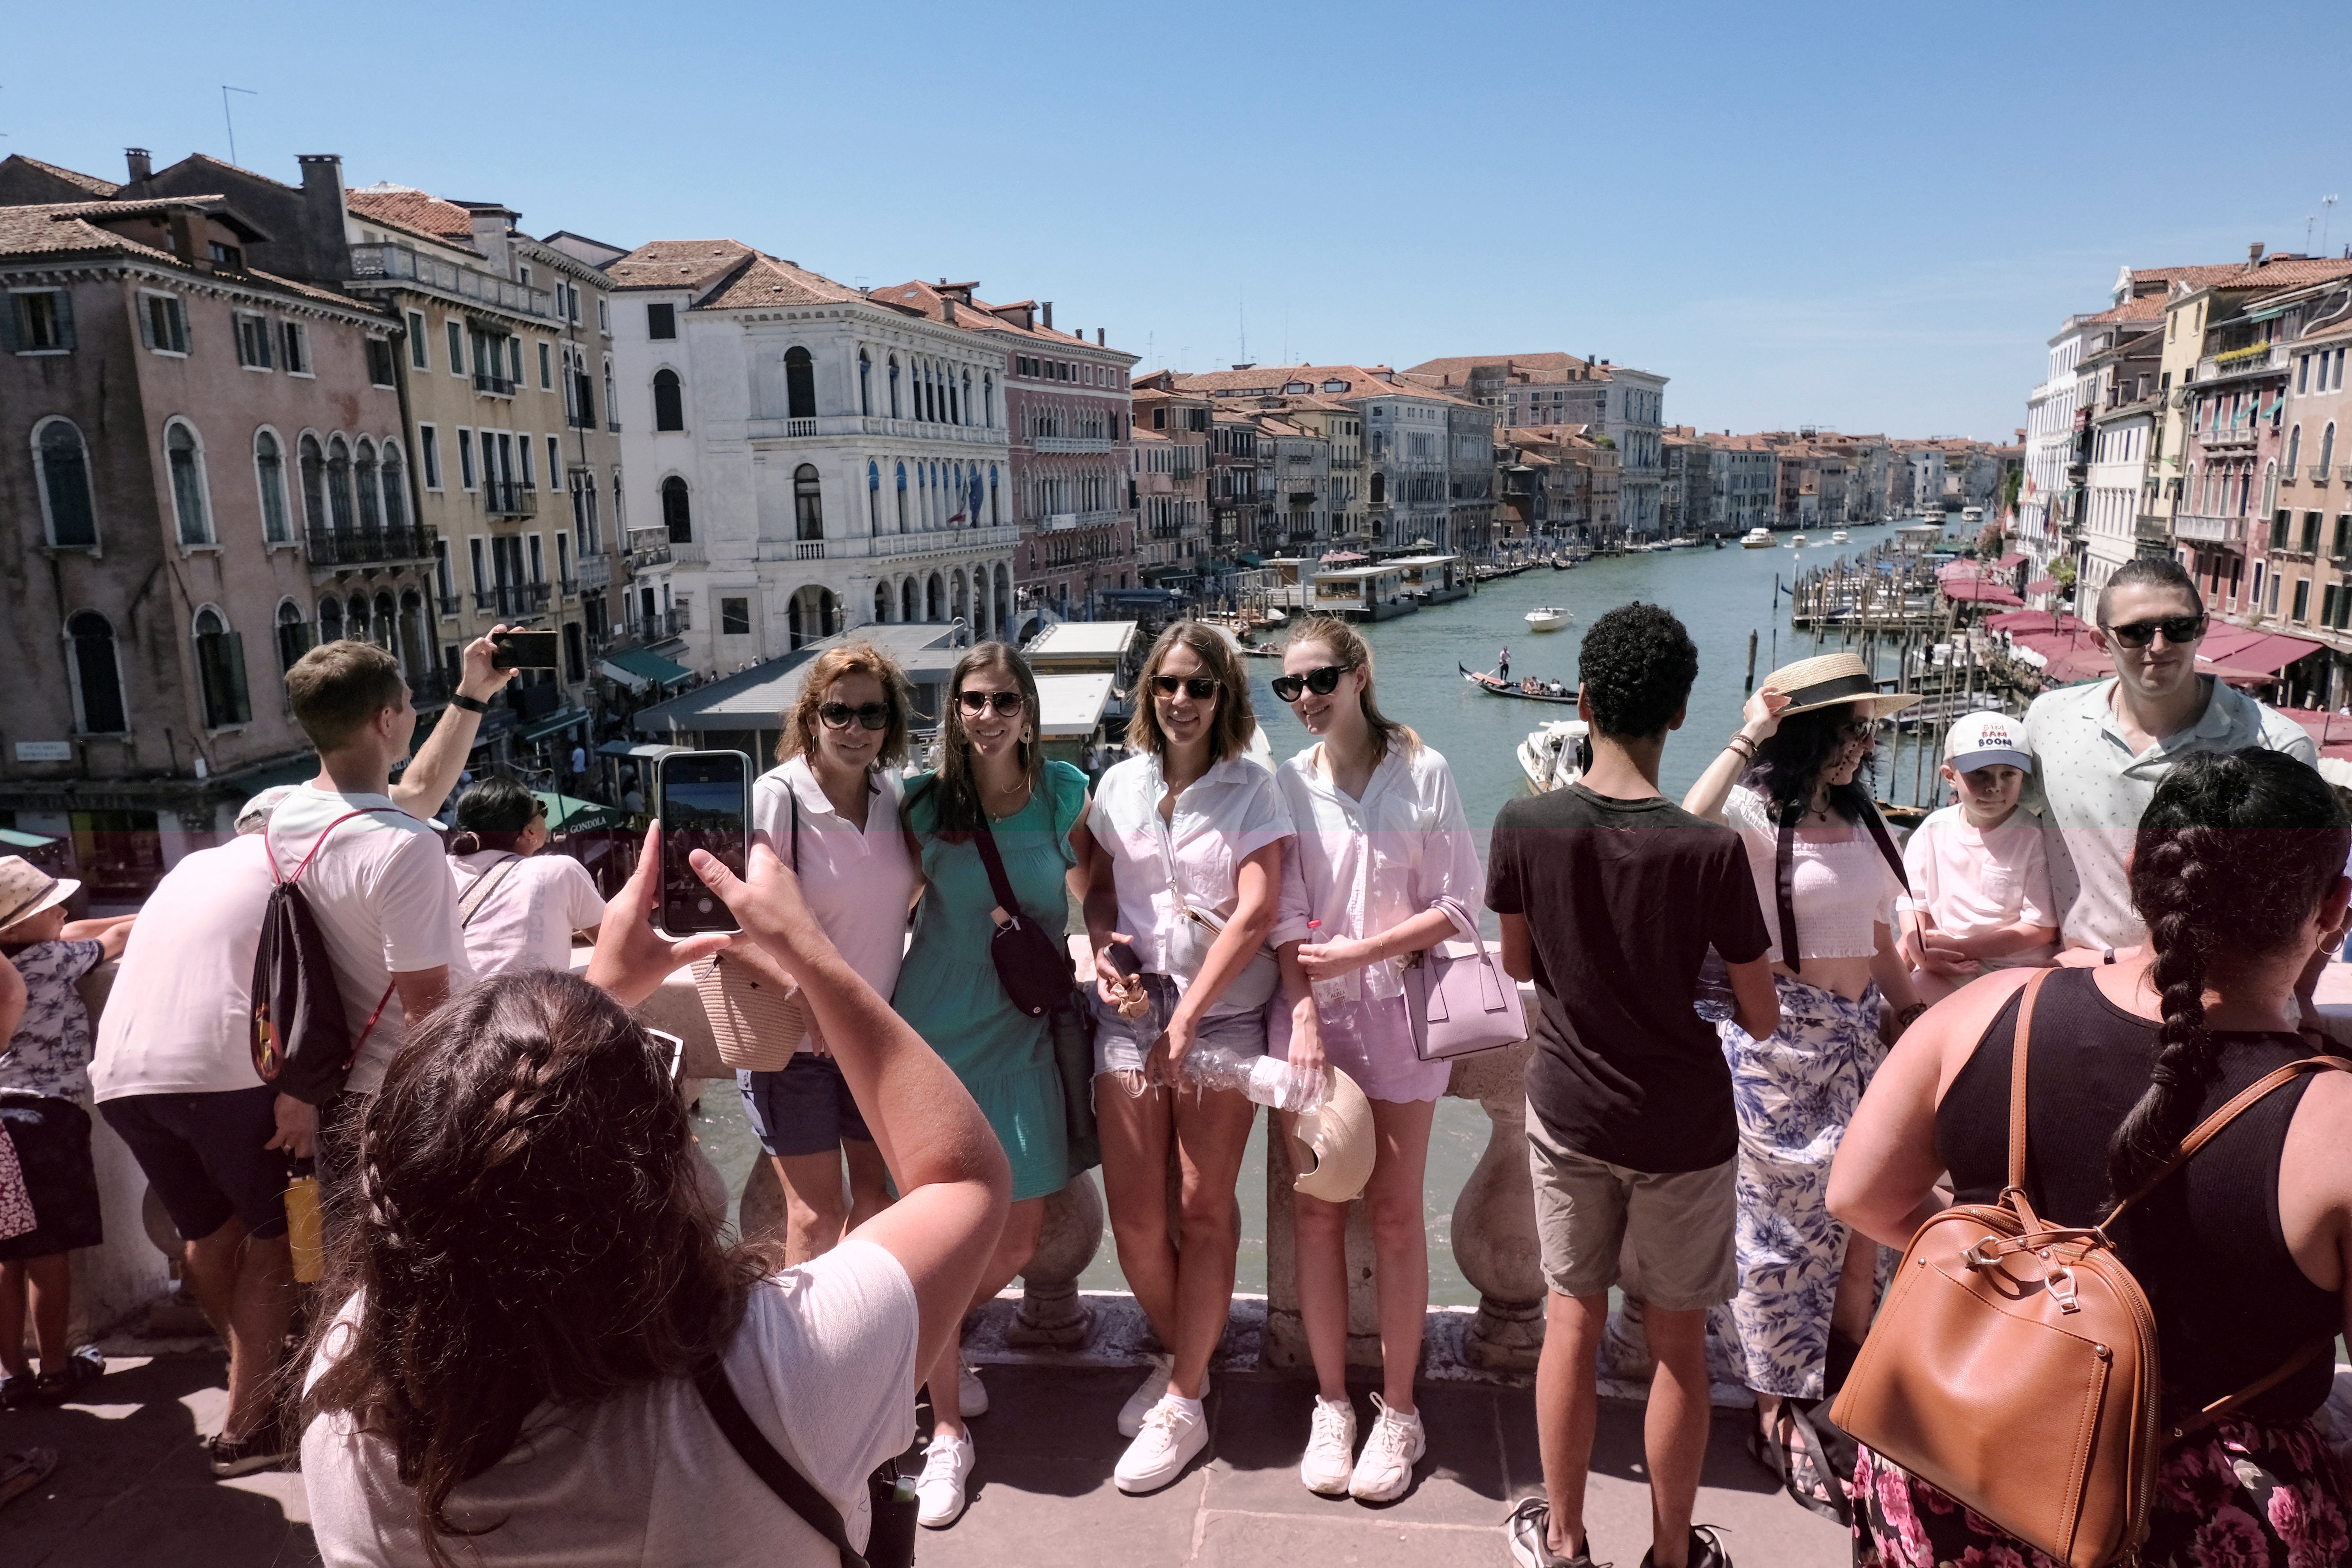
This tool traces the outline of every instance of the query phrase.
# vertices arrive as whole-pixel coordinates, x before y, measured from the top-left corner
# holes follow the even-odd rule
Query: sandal
[[[54,1449],[36,1447],[0,1455],[0,1507],[4,1505],[34,1488],[55,1470],[58,1457]]]
[[[1793,1501],[1826,1518],[1840,1519],[1838,1506],[1843,1498],[1833,1496],[1826,1483],[1811,1433],[1800,1418],[1792,1401],[1784,1401],[1774,1425],[1785,1424],[1786,1436],[1767,1434],[1760,1424],[1749,1426],[1747,1434],[1748,1451],[1774,1479]]]
[[[86,1345],[71,1352],[63,1370],[53,1372],[44,1369],[35,1385],[33,1403],[52,1406],[63,1404],[82,1388],[102,1377],[107,1370],[103,1353],[94,1345]]]
[[[20,1408],[32,1403],[37,1383],[37,1375],[28,1370],[25,1373],[11,1374],[0,1374],[0,1410]]]

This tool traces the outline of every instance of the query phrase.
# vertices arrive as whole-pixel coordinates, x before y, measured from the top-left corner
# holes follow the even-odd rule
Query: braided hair
[[[294,1378],[324,1350],[329,1367],[302,1398],[304,1425],[320,1414],[346,1414],[391,1447],[401,1481],[414,1489],[418,1534],[436,1568],[452,1568],[445,1537],[486,1533],[453,1522],[445,1511],[454,1488],[494,1466],[517,1442],[527,1416],[543,1403],[580,1410],[658,1379],[686,1375],[730,1339],[754,1280],[780,1262],[756,1247],[728,1247],[699,1188],[686,1110],[668,1075],[668,1057],[614,999],[566,972],[528,971],[492,976],[463,991],[422,1023],[393,1061],[362,1129],[344,1222],[330,1231],[329,1271],[306,1354],[289,1363]]]
[[[2139,823],[2128,877],[2133,902],[2147,926],[2154,960],[2149,975],[2160,996],[2158,1050],[2147,1089],[2112,1137],[2107,1155],[2112,1202],[2137,1192],[2169,1158],[2193,1125],[2219,1068],[2219,1049],[2206,1025],[2205,991],[2215,958],[2269,954],[2294,942],[2343,872],[2352,844],[2352,819],[2315,770],[2278,752],[2252,749],[2227,754],[2191,754],[2169,769]]]

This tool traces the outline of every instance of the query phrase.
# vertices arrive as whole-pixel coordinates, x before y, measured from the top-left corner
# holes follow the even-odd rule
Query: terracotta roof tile
[[[82,189],[98,198],[110,198],[121,187],[100,178],[89,175],[22,154],[15,154],[10,161],[18,161],[29,167]]]
[[[467,209],[410,187],[370,187],[346,190],[346,208],[353,217],[468,250],[474,250],[472,216]]]
[[[638,247],[605,268],[606,274],[620,287],[700,289],[738,267],[748,255],[755,254],[751,247],[732,239],[654,241]]]
[[[692,305],[696,310],[735,310],[864,301],[859,291],[765,254],[753,251],[740,268]]]
[[[94,254],[122,253],[177,265],[168,252],[100,227],[83,216],[94,206],[105,211],[105,204],[75,204],[69,205],[0,206],[0,256],[28,256],[79,253]]]
[[[1314,393],[1347,401],[1381,395],[1402,395],[1473,408],[1480,405],[1432,386],[1386,381],[1370,368],[1355,365],[1255,366],[1245,370],[1176,375],[1176,384],[1181,391],[1221,396],[1263,393],[1279,395],[1285,386],[1295,382],[1307,382]],[[1343,390],[1328,392],[1323,383],[1336,380],[1347,383]]]

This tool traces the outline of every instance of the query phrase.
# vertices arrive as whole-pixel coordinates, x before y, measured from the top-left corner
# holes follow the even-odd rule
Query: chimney
[[[131,147],[125,150],[129,183],[135,184],[148,180],[152,174],[152,157],[148,149],[137,147]]]
[[[2250,244],[2248,257],[2248,266],[2260,266],[2265,247],[2263,242],[2257,241]]]
[[[339,284],[350,276],[346,205],[340,154],[299,155],[302,192],[301,231],[299,237],[289,237],[276,248],[291,257],[289,261],[278,263],[294,275],[310,281]]]
[[[1053,329],[1053,301],[1042,301],[1043,326],[1049,331]]]
[[[195,210],[188,206],[174,205],[167,209],[166,218],[170,247],[174,257],[182,265],[201,270],[210,270],[211,265],[209,248],[205,235],[198,229]]]
[[[952,325],[957,323],[956,308],[956,300],[952,295],[942,295],[942,301],[945,323]]]
[[[1106,329],[1097,328],[1097,342],[1098,347],[1107,346]]]
[[[488,261],[491,269],[501,277],[512,277],[508,242],[508,231],[510,224],[519,215],[494,205],[469,205],[468,209],[473,246]]]

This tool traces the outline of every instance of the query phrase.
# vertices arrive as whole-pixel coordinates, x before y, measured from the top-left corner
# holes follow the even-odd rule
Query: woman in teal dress
[[[1068,890],[1083,895],[1093,850],[1085,777],[1075,766],[1042,758],[1036,685],[1025,662],[1013,648],[992,640],[974,647],[954,668],[942,720],[940,767],[908,783],[903,818],[919,851],[923,883],[911,942],[892,998],[894,1008],[954,1070],[994,1129],[1011,1166],[1013,1201],[1002,1238],[974,1296],[975,1307],[1013,1282],[1035,1251],[1045,1199],[1072,1178],[1063,1095],[1047,1019],[1028,1017],[1013,1005],[989,955],[996,899],[974,837],[982,826],[992,834],[1022,911],[1057,936],[1066,925]],[[928,1373],[936,1424],[917,1491],[920,1523],[942,1529],[961,1515],[975,1451],[964,1419],[986,1410],[986,1393],[951,1342]]]

